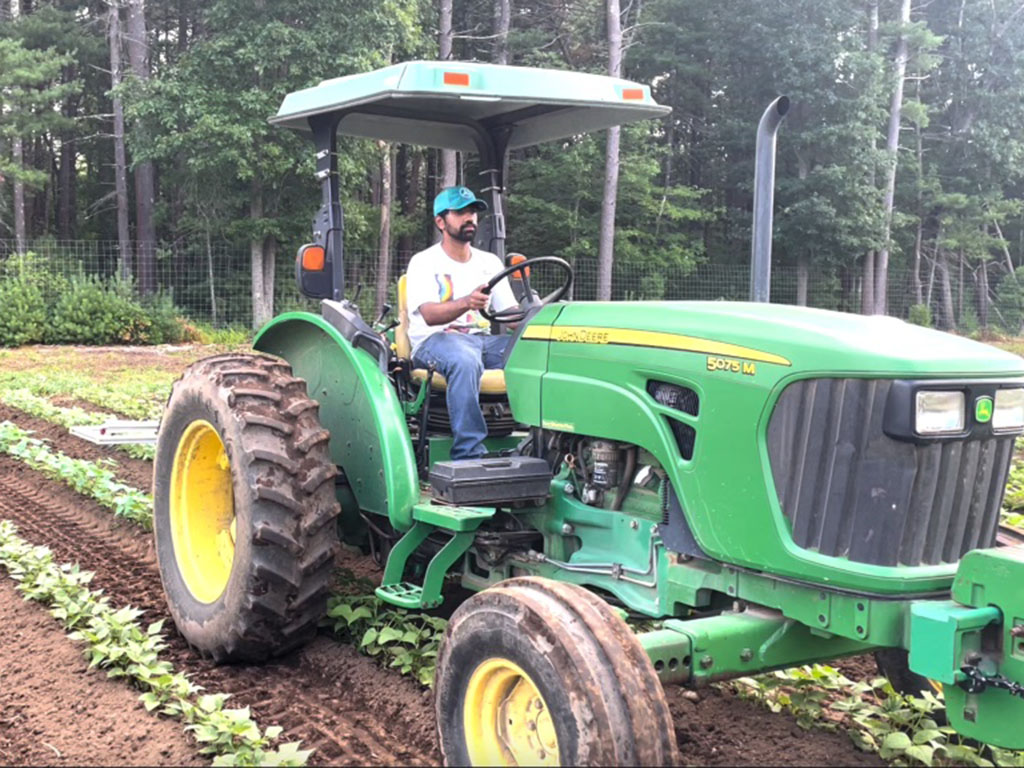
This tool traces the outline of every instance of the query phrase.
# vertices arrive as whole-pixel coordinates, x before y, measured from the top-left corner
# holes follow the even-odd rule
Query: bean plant
[[[116,516],[135,522],[148,530],[152,528],[152,497],[142,491],[117,481],[112,468],[115,464],[109,460],[91,461],[72,458],[50,448],[45,441],[31,437],[29,432],[21,429],[9,421],[0,422],[0,453],[6,453],[49,477],[62,481],[80,493],[93,498],[102,505],[112,510]]]
[[[33,393],[26,388],[19,389],[0,390],[0,402],[52,423],[69,429],[75,426],[101,425],[117,418],[116,414],[88,411],[78,407],[62,407],[54,405],[48,398]],[[155,454],[154,446],[138,444],[117,444],[110,446],[122,451],[135,458],[152,460]]]

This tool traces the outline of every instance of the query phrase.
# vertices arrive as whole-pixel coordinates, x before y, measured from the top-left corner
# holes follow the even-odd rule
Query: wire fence
[[[156,290],[169,295],[184,316],[216,327],[252,325],[250,250],[229,243],[181,242],[153,247]],[[971,331],[982,325],[994,325],[1009,333],[1019,334],[1024,316],[1021,291],[1012,276],[990,270],[986,283],[988,301],[981,305],[977,270],[948,270],[939,281],[934,268],[922,276],[924,305],[917,308],[909,271],[893,267],[889,272],[888,301],[890,315],[920,322],[930,321],[942,328]],[[749,297],[749,265],[704,263],[689,268],[615,263],[612,280],[612,300],[711,300],[744,301]],[[67,281],[79,277],[134,280],[138,269],[131,260],[125,264],[116,241],[41,241],[29,243],[19,257],[13,241],[0,240],[0,279],[27,270],[45,273],[44,300],[52,304]],[[803,291],[808,306],[848,312],[860,312],[862,284],[855,271],[816,265],[805,275],[804,286],[795,267],[774,265],[771,280],[771,302],[794,305]],[[379,290],[393,306],[398,275],[404,272],[412,253],[392,252],[387,277],[378,289],[379,255],[375,252],[345,251],[346,295],[356,298],[367,319],[376,316]],[[281,250],[275,261],[274,313],[301,308],[316,311],[317,302],[303,297],[296,288],[294,252]],[[571,299],[594,300],[597,294],[598,273],[596,256],[576,261]],[[557,270],[535,270],[530,279],[541,294],[552,290],[561,275]]]

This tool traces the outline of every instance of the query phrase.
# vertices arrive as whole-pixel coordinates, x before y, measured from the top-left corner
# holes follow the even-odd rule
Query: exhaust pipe
[[[750,300],[756,302],[768,302],[770,295],[774,185],[776,150],[776,136],[778,128],[790,108],[790,99],[781,95],[767,107],[759,122],[756,147],[753,207],[751,272],[750,283]]]

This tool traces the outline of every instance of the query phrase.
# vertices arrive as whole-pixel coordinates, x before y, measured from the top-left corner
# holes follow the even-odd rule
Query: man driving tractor
[[[479,405],[480,379],[484,369],[503,368],[505,351],[511,336],[490,334],[490,322],[479,313],[491,304],[491,311],[501,311],[518,305],[506,279],[499,282],[491,293],[486,292],[486,283],[505,267],[497,256],[470,246],[476,234],[478,213],[489,207],[465,186],[442,189],[434,201],[435,224],[441,233],[441,241],[414,255],[407,268],[407,287],[410,339],[413,363],[420,368],[432,367],[447,379],[446,401],[453,435],[451,459],[479,458],[485,454],[483,441],[488,432]]]

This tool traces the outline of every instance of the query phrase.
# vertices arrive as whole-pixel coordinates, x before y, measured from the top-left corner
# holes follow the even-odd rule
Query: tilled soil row
[[[196,657],[176,630],[166,611],[163,592],[149,537],[112,523],[110,514],[73,492],[62,490],[5,456],[0,459],[0,518],[14,521],[25,540],[50,547],[58,561],[77,562],[83,569],[95,571],[94,587],[103,589],[115,606],[129,604],[144,610],[143,622],[165,619],[166,658],[208,691],[231,693],[233,706],[250,706],[258,723],[282,725],[289,739],[301,739],[305,748],[316,748],[316,763],[429,765],[438,763],[429,695],[409,680],[381,668],[352,649],[321,637],[301,652],[262,666],[217,666]]]

